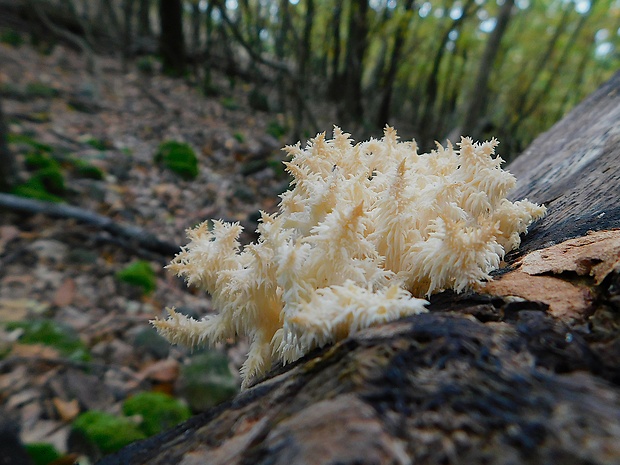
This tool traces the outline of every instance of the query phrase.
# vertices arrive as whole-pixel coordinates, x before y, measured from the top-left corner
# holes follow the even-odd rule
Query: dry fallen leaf
[[[16,226],[10,225],[4,225],[0,227],[0,253],[3,253],[6,249],[7,244],[20,235],[20,230]]]
[[[71,278],[66,278],[60,286],[56,291],[53,298],[53,305],[60,307],[66,306],[71,304],[74,299],[76,291],[76,286],[75,281]]]
[[[79,404],[77,399],[73,399],[70,401],[66,401],[58,397],[53,397],[53,403],[56,410],[61,419],[66,422],[69,422],[76,418],[80,411]]]

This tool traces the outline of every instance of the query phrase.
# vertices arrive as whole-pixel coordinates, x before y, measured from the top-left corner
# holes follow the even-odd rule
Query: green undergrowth
[[[18,47],[24,44],[25,40],[18,32],[12,29],[8,28],[0,28],[0,42],[7,44],[14,47]]]
[[[66,178],[70,176],[76,178],[84,178],[98,180],[102,180],[105,174],[101,169],[75,156],[56,150],[51,146],[40,142],[26,134],[10,133],[7,142],[21,146],[26,152],[24,158],[24,165],[28,171],[28,176],[24,181],[13,188],[11,193],[24,197],[53,202],[63,202],[68,192]]]
[[[143,392],[124,400],[122,407],[122,415],[115,415],[101,411],[93,410],[83,413],[76,418],[72,425],[73,432],[81,435],[83,440],[96,448],[103,454],[113,453],[133,442],[149,437],[166,430],[188,419],[192,415],[189,407],[181,401],[163,393],[151,392]]]
[[[24,101],[39,99],[52,99],[60,96],[60,90],[52,86],[39,81],[33,81],[25,84],[3,83],[0,86],[0,94],[6,97],[17,100]]]
[[[155,273],[149,262],[144,260],[137,260],[116,273],[116,279],[123,282],[142,288],[143,294],[150,294],[156,289],[156,278]]]
[[[118,416],[96,410],[92,410],[80,414],[74,421],[72,425],[73,432],[81,435],[84,441],[95,446],[102,454],[107,454],[115,452],[127,445],[138,440],[146,438],[145,434],[132,419],[122,416]]]
[[[63,356],[70,360],[79,361],[89,361],[91,358],[88,348],[81,340],[73,328],[48,319],[38,319],[40,320],[20,321],[10,322],[6,323],[6,329],[9,331],[19,330],[21,333],[18,339],[21,344],[42,344],[54,348]]]
[[[180,393],[188,402],[193,411],[204,411],[234,396],[238,391],[238,384],[236,378],[232,375],[227,356],[215,350],[208,350],[194,355],[181,367],[180,380]]]
[[[34,465],[48,465],[60,459],[62,455],[52,444],[46,443],[30,443],[25,445],[25,448],[32,461]]]
[[[161,143],[154,157],[156,163],[162,165],[187,180],[194,179],[198,174],[198,159],[193,149],[188,144],[181,142],[170,140]]]
[[[181,401],[163,393],[157,392],[143,392],[127,399],[123,404],[123,413],[127,416],[132,416],[137,415],[140,419],[139,426],[142,432],[148,436],[154,435],[162,431],[169,429],[177,424],[190,418],[191,412],[188,406]]]

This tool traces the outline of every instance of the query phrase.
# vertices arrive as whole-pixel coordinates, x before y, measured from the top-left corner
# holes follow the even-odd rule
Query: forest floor
[[[46,55],[27,46],[13,47],[0,43],[0,85],[12,152],[17,153],[23,179],[29,176],[23,162],[35,142],[45,145],[51,154],[75,157],[99,168],[105,174],[102,180],[78,178],[66,170],[67,203],[145,230],[179,246],[187,243],[185,230],[209,218],[239,221],[246,227],[245,241],[252,240],[259,208],[273,212],[289,180],[280,168],[282,142],[267,133],[269,124],[283,124],[280,115],[251,111],[246,102],[248,89],[239,84],[221,95],[207,98],[187,81],[140,73],[133,64],[125,74],[118,59],[97,57],[98,74],[88,74],[84,57],[59,45]],[[165,315],[165,307],[174,306],[198,318],[212,310],[207,294],[190,288],[163,268],[172,257],[144,251],[129,242],[71,219],[54,219],[42,214],[27,214],[0,209],[0,412],[19,425],[24,443],[49,442],[62,452],[77,452],[68,441],[73,420],[88,409],[120,414],[123,400],[141,391],[160,390],[195,404],[185,395],[180,374],[195,354],[158,339],[148,320]],[[24,330],[9,330],[1,325],[10,321],[30,322],[39,320],[52,322],[78,336],[89,356],[77,360],[48,344],[23,343]],[[189,182],[154,163],[153,158],[160,143],[170,139],[189,143],[199,156],[199,176]],[[119,271],[138,260],[148,260],[156,276],[156,289],[149,294],[116,278]],[[227,355],[233,376],[244,357],[245,343],[231,344],[215,349]]]

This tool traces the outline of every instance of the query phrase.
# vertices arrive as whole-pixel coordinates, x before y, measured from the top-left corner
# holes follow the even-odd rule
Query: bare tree
[[[383,92],[377,116],[377,126],[382,127],[387,124],[389,119],[395,79],[401,57],[401,53],[412,16],[411,13],[414,4],[413,0],[406,0],[404,7],[405,11],[400,18],[397,27],[394,38],[394,43],[387,72],[382,86]]]
[[[351,122],[360,123],[363,119],[362,87],[363,67],[363,62],[367,47],[368,21],[367,15],[369,7],[368,0],[351,0],[350,4],[347,47],[346,52],[344,79],[341,88],[342,101],[339,107],[339,119],[343,122]]]
[[[186,59],[185,42],[183,33],[182,0],[159,0],[159,15],[161,31],[160,34],[160,50],[163,70],[166,74],[179,77],[184,75],[186,71]]]
[[[138,34],[140,38],[147,37],[152,37],[152,32],[150,18],[150,14],[151,0],[139,0],[138,15]]]
[[[17,183],[17,165],[14,154],[9,149],[7,143],[7,132],[2,105],[2,99],[0,99],[0,191],[8,191]]]
[[[505,0],[499,12],[496,24],[488,40],[483,53],[478,70],[473,89],[470,94],[460,132],[467,135],[477,138],[480,131],[480,120],[485,111],[488,99],[488,85],[493,66],[500,47],[500,43],[510,21],[514,4],[514,0]]]

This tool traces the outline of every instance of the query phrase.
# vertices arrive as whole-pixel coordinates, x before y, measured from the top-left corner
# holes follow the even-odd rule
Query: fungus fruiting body
[[[524,200],[512,203],[505,196],[516,183],[514,176],[500,168],[503,159],[494,156],[497,140],[477,144],[464,137],[455,149],[451,144],[420,155],[414,141],[400,143],[395,130],[387,126],[382,139],[353,144],[350,135],[335,127],[333,140],[320,133],[303,148],[299,144],[284,148],[292,159],[284,165],[293,178],[290,190],[282,194],[278,212],[272,215],[262,212],[257,243],[242,248],[238,240],[242,228],[238,223],[206,222],[188,232],[190,241],[168,266],[178,275],[209,293],[217,313],[196,321],[169,309],[169,318],[152,322],[170,342],[191,345],[213,343],[237,336],[248,336],[250,343],[248,357],[241,369],[244,386],[255,376],[265,373],[275,361],[292,362],[317,347],[337,341],[364,327],[423,312],[429,295],[449,288],[459,292],[490,279],[489,273],[498,267],[505,253],[519,246],[520,236],[534,220],[544,216],[545,208]]]

